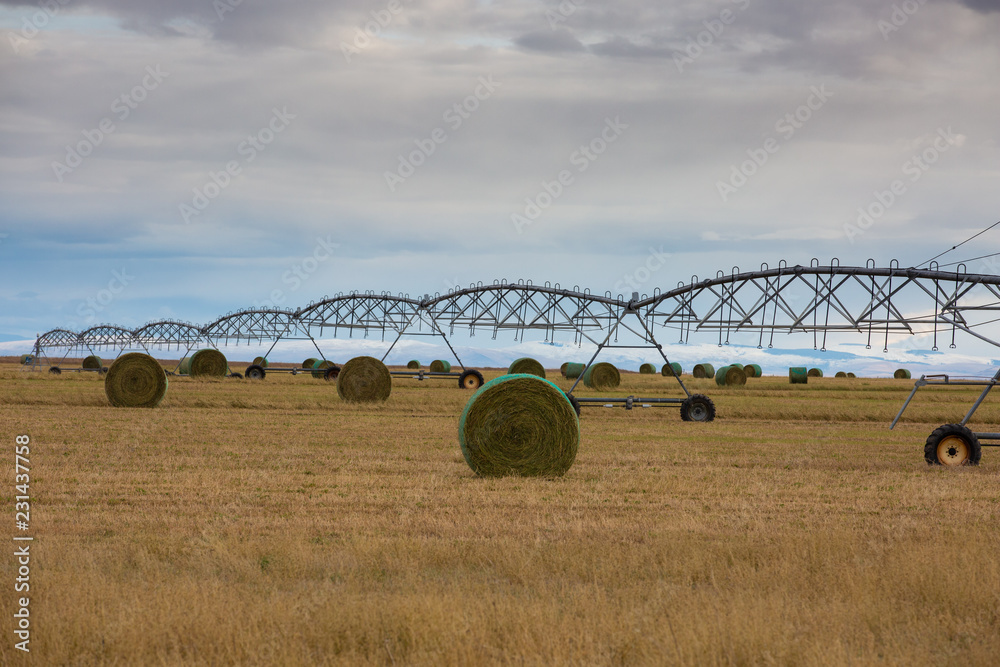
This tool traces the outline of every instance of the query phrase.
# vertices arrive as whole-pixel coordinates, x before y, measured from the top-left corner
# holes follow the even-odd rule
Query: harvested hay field
[[[573,467],[561,478],[478,478],[465,462],[457,440],[458,419],[471,394],[448,383],[397,381],[388,402],[362,405],[342,403],[334,386],[276,373],[263,382],[176,378],[161,405],[150,410],[110,408],[99,375],[31,373],[14,360],[0,365],[0,412],[6,446],[7,506],[13,521],[14,435],[30,434],[33,554],[31,577],[32,663],[49,664],[313,665],[318,664],[599,664],[992,665],[1000,650],[1000,449],[986,448],[980,467],[949,470],[924,464],[923,443],[934,427],[962,418],[976,392],[958,387],[921,390],[896,431],[886,429],[913,381],[811,378],[808,385],[790,385],[785,374],[734,387],[717,387],[712,377],[684,382],[715,400],[719,416],[713,423],[682,423],[675,409],[583,409],[579,450]],[[629,373],[611,395],[679,396],[660,377]],[[975,420],[980,430],[999,430],[1000,409],[989,399]],[[22,664],[9,633],[0,646],[0,664]],[[0,576],[12,589],[16,559],[0,558]],[[0,597],[8,629],[16,601],[10,592]]]

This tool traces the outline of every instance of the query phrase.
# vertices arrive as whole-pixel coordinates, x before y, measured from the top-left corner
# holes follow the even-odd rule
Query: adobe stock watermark
[[[96,321],[98,314],[103,313],[132,282],[136,277],[128,273],[124,266],[120,271],[112,270],[112,276],[105,288],[98,290],[95,294],[80,302],[75,311],[85,324],[92,324]]]
[[[649,281],[655,273],[665,266],[670,254],[664,252],[663,245],[658,248],[648,247],[649,255],[643,264],[639,265],[632,271],[623,275],[621,279],[614,284],[613,289],[621,294],[627,285],[632,291],[639,291],[641,286]]]
[[[30,16],[22,16],[22,28],[16,32],[7,32],[7,38],[16,56],[21,54],[19,49],[40,33],[59,12],[61,8],[68,4],[71,0],[41,0],[38,4],[39,10]]]
[[[541,216],[542,212],[552,206],[575,181],[574,172],[570,169],[563,169],[558,172],[552,181],[542,180],[540,190],[532,197],[525,197],[525,206],[521,212],[512,213],[510,219],[518,234],[522,234],[525,227],[531,225]],[[620,116],[616,115],[614,119],[606,118],[604,126],[595,138],[581,145],[569,155],[568,161],[577,173],[583,173],[602,155],[606,152],[610,145],[616,142],[629,126],[620,120]]]
[[[702,21],[704,28],[693,36],[688,36],[686,45],[683,47],[683,51],[677,50],[673,51],[673,61],[679,73],[684,73],[684,67],[692,64],[705,53],[708,48],[716,42],[723,34],[728,26],[734,23],[738,14],[729,8],[724,8],[719,13],[717,17]],[[730,0],[741,13],[749,7],[749,0]]]
[[[412,140],[416,148],[406,155],[399,154],[397,168],[393,171],[386,170],[383,175],[388,188],[392,193],[410,177],[436,152],[438,146],[446,142],[449,137],[449,131],[453,133],[459,130],[472,114],[480,108],[481,103],[489,99],[503,83],[494,80],[492,75],[480,76],[473,93],[465,97],[461,102],[457,102],[443,112],[442,118],[450,130],[439,127],[434,128],[426,138]]]
[[[804,103],[791,112],[787,113],[776,121],[774,129],[779,138],[770,136],[763,141],[761,146],[746,149],[747,159],[738,164],[732,164],[729,178],[725,181],[717,181],[716,188],[723,203],[727,202],[730,196],[746,185],[749,181],[780,149],[783,144],[791,139],[813,117],[814,113],[822,108],[834,94],[823,84],[819,86],[811,86],[809,95]]]
[[[216,12],[219,22],[223,22],[227,13],[235,12],[236,8],[242,5],[243,0],[213,0],[212,5]]]
[[[65,146],[66,154],[63,162],[53,161],[51,167],[58,182],[62,183],[64,179],[83,163],[107,137],[116,131],[115,121],[110,117],[103,117],[95,128],[82,130],[82,140]],[[171,73],[162,71],[159,64],[147,66],[140,82],[128,91],[115,98],[110,105],[110,110],[118,122],[124,122],[141,103],[146,100],[151,92],[157,89]]]
[[[938,128],[931,141],[931,145],[904,161],[900,168],[902,174],[906,179],[900,178],[894,179],[885,190],[873,190],[873,199],[870,203],[857,209],[857,216],[854,222],[844,223],[843,228],[848,241],[852,244],[878,221],[909,189],[910,185],[915,183],[940,159],[941,155],[954,146],[961,147],[965,141],[965,136],[953,133],[951,126],[947,128]]]
[[[367,21],[361,26],[355,28],[354,38],[350,44],[341,40],[339,47],[348,65],[352,62],[352,56],[360,55],[362,51],[370,46],[373,40],[381,35],[382,31],[390,26],[393,21],[404,9],[403,3],[410,4],[413,0],[389,0],[384,9],[370,11],[371,19]]]
[[[241,174],[244,168],[256,159],[291,123],[298,116],[289,112],[285,106],[280,110],[275,106],[272,110],[272,115],[267,124],[255,133],[249,135],[236,146],[236,153],[244,159],[228,161],[219,172],[209,171],[209,178],[202,186],[193,188],[193,195],[189,203],[183,202],[178,205],[181,218],[186,225],[206,210],[210,203],[214,200],[232,183],[233,179]]]
[[[904,0],[903,2],[892,5],[892,10],[888,19],[878,19],[876,25],[883,37],[884,41],[888,41],[891,34],[899,30],[908,23],[909,19],[918,12],[921,7],[926,4],[927,0]]]
[[[586,0],[561,0],[555,9],[548,9],[545,14],[551,30],[556,30],[561,23],[565,23],[580,7],[586,4]]]
[[[317,237],[315,245],[311,253],[294,262],[291,267],[282,274],[281,278],[282,284],[287,286],[287,291],[279,288],[271,291],[267,300],[254,302],[252,307],[279,309],[286,300],[287,294],[296,291],[318,270],[320,266],[331,258],[340,244],[332,241],[331,235],[324,237]]]

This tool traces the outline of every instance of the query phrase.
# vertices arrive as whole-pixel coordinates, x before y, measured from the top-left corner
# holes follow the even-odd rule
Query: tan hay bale
[[[83,359],[82,368],[90,370],[98,370],[102,368],[103,364],[102,360],[99,356],[95,355],[90,355]]]
[[[368,403],[385,401],[390,397],[392,386],[392,377],[387,367],[378,359],[368,356],[360,356],[352,359],[343,365],[337,379],[337,391],[340,398],[346,402],[359,403]]]
[[[585,386],[598,390],[609,390],[617,388],[620,384],[620,374],[617,368],[612,364],[605,362],[599,362],[588,367],[583,376]]]
[[[229,371],[228,363],[225,355],[218,350],[211,348],[207,348],[198,351],[190,357],[189,364],[189,374],[193,377],[225,377]]]
[[[129,353],[121,356],[112,363],[105,377],[105,394],[113,407],[154,407],[160,403],[166,394],[168,381],[165,371],[155,359],[143,353]]]
[[[451,372],[451,366],[450,362],[443,360],[435,360],[431,362],[429,368],[430,372]]]
[[[508,369],[508,374],[529,374],[544,378],[546,377],[545,370],[542,364],[533,358],[526,357],[517,359],[511,363]]]

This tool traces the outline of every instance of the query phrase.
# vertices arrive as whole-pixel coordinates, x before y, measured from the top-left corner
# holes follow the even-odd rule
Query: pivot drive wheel
[[[333,365],[327,369],[324,374],[324,379],[329,382],[331,381],[335,381],[339,375],[341,369],[338,365]]]
[[[484,379],[482,375],[478,370],[470,369],[463,372],[459,378],[458,383],[460,388],[475,390],[481,387],[484,383]]]
[[[258,380],[263,380],[266,374],[265,370],[262,366],[258,365],[250,365],[245,371],[245,378],[249,379]]]
[[[682,402],[680,412],[683,421],[706,422],[713,421],[716,415],[716,410],[713,401],[705,395],[697,394],[693,394]]]
[[[579,401],[576,397],[571,394],[566,394],[578,418],[581,416],[581,405]]]
[[[62,372],[60,368],[56,366],[51,366],[53,367],[50,367],[48,372],[55,375],[59,375]]]
[[[978,465],[981,458],[981,446],[975,434],[965,426],[958,424],[946,424],[934,430],[927,440],[925,447],[925,459],[928,464],[949,466]]]

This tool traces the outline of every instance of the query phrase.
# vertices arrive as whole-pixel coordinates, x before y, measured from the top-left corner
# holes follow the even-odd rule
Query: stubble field
[[[977,392],[958,388],[921,390],[901,426],[887,429],[913,381],[819,378],[794,387],[781,377],[752,378],[744,388],[720,388],[706,380],[683,379],[716,402],[719,417],[712,423],[684,423],[674,408],[635,410],[583,408],[580,454],[567,476],[557,479],[478,479],[464,462],[457,441],[457,420],[470,394],[450,381],[395,379],[390,401],[376,407],[342,404],[332,382],[271,373],[264,381],[172,379],[166,400],[156,409],[109,408],[98,375],[33,373],[0,363],[0,437],[4,441],[1,489],[9,536],[14,536],[14,437],[31,436],[32,567],[30,657],[14,650],[15,558],[0,557],[1,664],[91,665],[554,664],[828,665],[833,664],[995,664],[1000,651],[1000,450],[985,448],[981,466],[955,470],[925,465],[922,444],[934,427],[961,419]],[[625,373],[618,395],[680,396],[675,380]],[[973,422],[981,430],[999,430],[1000,410],[989,400]]]

